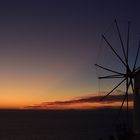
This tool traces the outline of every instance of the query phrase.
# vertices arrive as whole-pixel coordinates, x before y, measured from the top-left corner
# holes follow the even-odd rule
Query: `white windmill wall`
[[[134,132],[138,134],[140,134],[140,69],[136,74],[134,80],[134,114],[133,118],[134,128]]]

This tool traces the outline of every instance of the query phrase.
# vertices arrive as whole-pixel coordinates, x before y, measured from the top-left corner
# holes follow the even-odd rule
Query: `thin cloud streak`
[[[82,96],[80,99],[76,99],[64,101],[47,102],[42,102],[42,103],[30,106],[27,106],[24,108],[29,109],[83,109],[81,108],[85,109],[88,109],[102,107],[108,106],[109,108],[109,106],[116,107],[114,106],[118,107],[121,102],[122,102],[123,98],[124,95],[122,94],[118,94],[120,95],[111,95],[106,98],[104,99],[106,100],[101,101],[101,100],[103,96],[95,96],[85,97],[85,95],[82,99]],[[129,94],[129,102],[132,102],[133,98],[133,95],[131,94]]]

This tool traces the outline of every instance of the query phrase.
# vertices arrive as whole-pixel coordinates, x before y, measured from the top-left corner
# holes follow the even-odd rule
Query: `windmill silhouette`
[[[129,107],[129,89],[131,88],[134,98],[133,102],[134,104],[134,109],[133,107],[134,113],[133,118],[134,126],[133,131],[137,134],[139,135],[140,133],[140,66],[137,66],[139,53],[140,53],[140,40],[139,42],[134,61],[133,65],[131,66],[129,62],[130,58],[129,54],[130,48],[129,44],[130,32],[130,23],[128,20],[127,33],[127,37],[125,41],[126,46],[125,44],[124,46],[124,42],[122,38],[122,35],[119,28],[117,20],[115,20],[114,23],[117,30],[118,38],[119,36],[119,41],[121,45],[121,49],[123,56],[123,57],[114,49],[112,45],[109,41],[104,34],[102,34],[102,38],[109,48],[113,53],[123,66],[124,64],[124,72],[111,69],[98,64],[95,64],[95,66],[103,70],[110,72],[112,74],[98,77],[100,79],[114,79],[118,78],[122,80],[109,92],[104,96],[101,99],[101,101],[105,99],[107,97],[113,92],[120,86],[124,83],[125,83],[125,90],[124,94],[120,108],[121,111],[123,107],[125,102],[126,102],[127,113],[128,113]],[[129,122],[128,117],[127,118],[127,122]]]

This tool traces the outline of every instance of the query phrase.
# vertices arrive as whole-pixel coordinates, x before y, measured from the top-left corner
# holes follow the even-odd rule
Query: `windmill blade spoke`
[[[122,111],[123,106],[127,96],[127,94],[125,94],[123,100],[119,109],[118,116],[117,114],[117,119],[115,120],[118,120]]]
[[[129,115],[128,111],[129,109],[129,105],[128,92],[129,87],[131,83],[131,79],[130,81],[128,81],[129,79],[127,77],[126,82],[126,100],[127,112],[127,122],[129,125]]]
[[[106,76],[98,77],[98,79],[106,79],[119,78],[124,78],[124,76],[120,75],[108,75],[110,76]]]
[[[108,94],[101,98],[101,102],[103,100],[108,96],[117,88],[127,79],[125,77],[120,83],[111,90]]]
[[[134,86],[132,78],[131,77],[130,81],[131,87],[134,94]]]
[[[127,52],[126,57],[127,67],[128,65],[129,53],[129,40],[130,28],[130,22],[128,22],[128,27],[127,40]]]
[[[120,75],[124,75],[124,74],[110,69],[108,68],[106,68],[97,64],[94,65],[105,70],[115,73]]]
[[[118,33],[119,37],[122,49],[125,59],[125,60],[127,64],[127,59],[124,47],[124,45],[120,31],[117,21],[116,19],[115,21],[116,26]]]
[[[127,101],[128,99],[128,90],[131,82],[129,82],[127,89],[122,101],[119,111],[117,116],[117,120],[119,118],[122,111],[122,109],[124,105],[124,103],[127,97]],[[128,105],[128,104],[127,103],[127,105]]]
[[[136,56],[134,64],[133,71],[135,71],[139,68],[140,68],[139,66],[137,69],[136,66],[139,54],[140,48],[140,40],[139,43]]]
[[[108,41],[104,35],[102,35],[102,37],[111,49],[113,52],[117,57],[124,65],[126,68],[127,66],[126,64],[123,60],[118,54],[112,46]]]

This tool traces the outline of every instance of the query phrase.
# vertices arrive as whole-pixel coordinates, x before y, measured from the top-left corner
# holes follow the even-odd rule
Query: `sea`
[[[108,140],[109,136],[114,134],[115,130],[115,124],[120,121],[126,121],[125,117],[126,113],[126,111],[122,111],[121,115],[123,119],[122,120],[118,118],[117,117],[118,111],[120,110],[116,109],[104,108],[105,109],[75,110],[24,110],[26,109],[20,110],[0,110],[0,140],[99,140],[103,137],[103,140]],[[131,119],[132,115],[132,111],[129,111],[130,117]]]

